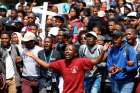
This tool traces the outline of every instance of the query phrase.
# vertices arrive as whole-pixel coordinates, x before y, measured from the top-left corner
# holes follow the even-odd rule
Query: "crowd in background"
[[[19,0],[19,3],[15,4],[15,8],[9,10],[6,5],[0,4],[0,73],[4,73],[5,77],[5,82],[4,87],[0,88],[0,93],[140,93],[140,42],[139,38],[140,32],[140,0],[69,0],[67,2],[70,6],[69,12],[64,14],[59,14],[59,7],[54,4],[50,1],[48,5],[48,11],[56,13],[56,15],[46,14],[45,25],[45,36],[43,39],[42,36],[41,18],[40,14],[34,12],[32,9],[38,5],[35,1],[31,2],[27,2],[26,0]],[[83,82],[84,87],[80,86],[83,88],[84,92],[76,89],[77,87],[74,82],[73,87],[65,88],[65,79],[67,76],[67,74],[72,73],[70,80],[75,79],[74,75],[78,73],[82,73],[77,66],[71,66],[71,72],[66,71],[65,74],[54,71],[52,69],[46,68],[38,64],[35,59],[29,56],[26,52],[30,51],[37,57],[47,63],[52,63],[59,60],[64,59],[70,55],[65,53],[67,45],[71,44],[76,47],[74,58],[84,58],[97,59],[102,53],[102,49],[106,43],[110,44],[108,51],[104,55],[103,62],[98,63],[90,69],[88,69],[89,63],[84,69],[89,70],[85,73],[84,83],[81,79],[78,81],[74,80],[78,84],[82,84],[79,82]]]

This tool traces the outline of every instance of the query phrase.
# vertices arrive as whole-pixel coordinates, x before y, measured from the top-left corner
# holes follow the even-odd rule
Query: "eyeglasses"
[[[86,37],[82,37],[79,39],[83,40],[86,40]]]

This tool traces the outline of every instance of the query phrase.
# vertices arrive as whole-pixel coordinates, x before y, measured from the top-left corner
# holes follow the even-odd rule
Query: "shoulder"
[[[92,60],[90,58],[86,58],[82,57],[84,58],[76,58],[73,60],[80,63],[83,62],[81,63],[85,62],[90,61]]]
[[[1,46],[0,49],[0,56],[2,57],[7,54],[6,50],[4,50]]]
[[[44,50],[43,49],[38,52],[39,55],[44,53]]]
[[[132,56],[136,54],[136,51],[134,47],[127,43],[126,43],[123,48],[124,52],[127,52],[125,53]]]
[[[111,55],[114,51],[115,50],[117,50],[113,47],[109,49],[107,53],[109,54],[107,55]]]
[[[16,45],[11,44],[11,48],[14,49],[18,48],[17,47]]]
[[[65,60],[63,59],[61,59],[50,63],[50,66],[63,66],[65,64]]]
[[[137,42],[136,51],[139,52],[140,52],[140,42]]]
[[[39,51],[43,50],[43,48],[36,45],[34,48],[34,50]]]
[[[96,49],[102,49],[104,47],[101,45],[98,45],[94,46],[98,48]]]
[[[93,65],[92,60],[89,58],[78,58],[74,60],[73,63],[75,65],[77,65],[86,70],[87,69],[91,69]]]
[[[128,44],[126,44],[124,48],[129,50],[130,51],[134,51],[135,50],[134,47]]]
[[[65,59],[61,59],[54,62],[58,63],[64,63],[65,61]]]
[[[11,51],[13,52],[17,52],[18,47],[15,45],[11,45]]]
[[[81,49],[87,48],[87,45],[85,44],[83,45],[81,45],[80,48]]]
[[[55,55],[60,54],[60,52],[56,49],[53,50],[53,51]]]

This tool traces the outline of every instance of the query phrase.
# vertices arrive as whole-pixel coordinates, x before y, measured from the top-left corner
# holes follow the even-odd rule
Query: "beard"
[[[34,42],[29,42],[31,43],[25,43],[25,47],[29,50],[33,49],[35,46]]]
[[[24,46],[29,50],[33,49],[35,45],[29,45],[31,46],[27,45],[29,46]]]

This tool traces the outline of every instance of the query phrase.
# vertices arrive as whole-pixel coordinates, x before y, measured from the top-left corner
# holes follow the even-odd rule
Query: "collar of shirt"
[[[11,51],[11,46],[6,50],[9,52]]]

